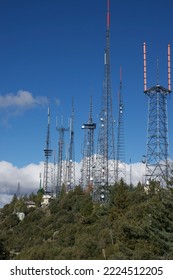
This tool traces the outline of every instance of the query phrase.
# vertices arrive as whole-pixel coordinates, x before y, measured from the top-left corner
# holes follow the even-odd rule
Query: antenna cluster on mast
[[[168,84],[167,88],[164,87],[158,84],[149,88],[147,86],[147,74],[146,51],[146,43],[144,43],[143,46],[144,70],[144,92],[148,97],[148,117],[147,140],[147,151],[145,163],[146,165],[146,169],[145,180],[147,185],[152,180],[160,182],[162,184],[167,184],[169,176],[169,172],[168,151],[168,131],[167,108],[167,97],[171,92],[171,65],[170,44],[168,44]]]
[[[105,66],[104,71],[104,82],[102,100],[100,115],[97,147],[96,163],[95,168],[94,185],[95,193],[94,195],[97,201],[106,202],[108,199],[108,195],[110,190],[110,186],[115,184],[115,173],[116,169],[115,164],[115,154],[114,131],[114,123],[112,105],[112,93],[111,78],[110,55],[110,2],[111,1],[107,0],[107,15],[106,38],[106,45],[104,55]]]

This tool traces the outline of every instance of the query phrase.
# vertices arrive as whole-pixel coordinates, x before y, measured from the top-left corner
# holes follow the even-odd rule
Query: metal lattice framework
[[[53,172],[51,164],[49,161],[49,160],[52,155],[52,149],[50,147],[50,110],[48,107],[48,121],[47,130],[46,143],[46,147],[44,149],[45,158],[44,165],[44,171],[43,184],[43,188],[45,193],[48,193],[52,191],[52,172]]]
[[[56,192],[56,196],[58,196],[62,188],[63,183],[65,183],[64,177],[65,175],[65,171],[64,150],[64,133],[70,129],[68,128],[63,127],[63,125],[62,123],[60,128],[56,127],[56,128],[59,133],[58,150],[58,154],[57,171],[57,179]]]
[[[118,113],[117,132],[117,146],[116,169],[116,181],[120,181],[122,178],[125,183],[126,179],[126,173],[125,154],[125,144],[124,125],[124,104],[123,99],[122,80],[122,70],[120,70],[120,83],[118,95]]]
[[[85,130],[84,139],[83,157],[81,175],[81,185],[83,189],[87,190],[93,187],[94,166],[94,130],[96,129],[96,125],[97,124],[93,123],[92,112],[92,97],[90,100],[90,109],[88,123],[84,123],[81,128]]]
[[[169,170],[168,157],[168,135],[167,112],[167,96],[170,92],[168,90],[158,85],[148,89],[146,93],[149,98],[148,103],[148,128],[147,147],[146,170],[146,181],[153,180],[162,182],[168,179]]]
[[[68,154],[67,167],[67,191],[73,190],[75,186],[75,161],[74,144],[74,103],[72,99],[72,112],[70,120],[70,141]]]
[[[148,133],[147,138],[147,142],[146,167],[146,175],[145,173],[146,185],[152,180],[160,182],[161,185],[164,186],[169,178],[169,173],[168,150],[168,128],[167,105],[167,98],[171,91],[170,66],[170,45],[168,45],[168,89],[165,88],[158,84],[148,89],[147,90],[146,79],[146,44],[144,43],[144,87],[144,91],[148,97],[148,126],[147,131]]]
[[[107,201],[109,191],[109,187],[115,183],[115,173],[116,169],[115,164],[115,154],[114,131],[114,123],[112,109],[112,98],[111,79],[110,56],[110,1],[108,0],[107,3],[107,17],[106,40],[106,46],[104,54],[104,73],[103,94],[101,108],[99,124],[98,141],[97,145],[96,166],[95,170],[94,187],[94,196],[96,200],[102,201]]]

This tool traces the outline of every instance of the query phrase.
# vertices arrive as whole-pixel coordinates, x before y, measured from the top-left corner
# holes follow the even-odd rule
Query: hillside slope
[[[17,199],[15,196],[12,202],[1,209],[0,220],[0,259],[35,259],[39,260],[60,259],[76,260],[118,259],[173,259],[173,193],[172,189],[162,189],[158,187],[156,183],[152,183],[148,192],[145,192],[143,186],[139,184],[136,188],[127,185],[122,181],[112,189],[110,201],[109,205],[104,206],[97,204],[93,204],[90,194],[83,192],[81,188],[77,187],[73,192],[66,193],[62,192],[60,197],[51,201],[49,206],[45,207],[40,207],[41,195],[32,195],[28,198]],[[25,201],[32,199],[37,204],[36,208],[27,209]],[[25,217],[21,222],[16,214],[16,211],[25,212]]]

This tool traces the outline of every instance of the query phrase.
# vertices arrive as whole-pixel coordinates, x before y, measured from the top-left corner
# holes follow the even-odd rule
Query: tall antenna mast
[[[67,170],[67,191],[74,189],[75,185],[75,161],[74,144],[74,99],[72,99],[72,112],[70,122],[70,142],[68,155]]]
[[[68,128],[63,127],[63,122],[61,119],[61,125],[58,129],[58,125],[56,122],[56,128],[59,133],[58,150],[58,155],[57,172],[57,179],[56,192],[56,196],[58,196],[62,188],[62,186],[64,182],[64,167],[63,163],[66,161],[63,162],[64,158],[64,133],[70,129]]]
[[[116,168],[116,181],[120,181],[122,178],[125,183],[126,179],[126,173],[125,154],[125,145],[124,126],[124,104],[123,100],[122,81],[122,68],[120,68],[120,84],[118,94],[118,115],[117,134],[117,149]]]
[[[45,160],[44,165],[44,172],[43,183],[43,187],[44,193],[48,193],[51,192],[51,169],[49,160],[52,155],[52,149],[50,147],[50,108],[48,108],[48,119],[47,130],[46,143],[46,147],[44,149]]]
[[[86,189],[91,189],[93,188],[93,184],[94,158],[94,130],[96,129],[96,125],[97,124],[93,123],[92,112],[92,96],[90,99],[90,109],[88,123],[84,123],[81,128],[85,130],[84,139],[83,158],[82,164],[81,179],[81,185],[83,189],[88,190]]]
[[[166,185],[169,177],[168,149],[168,132],[167,109],[167,97],[171,92],[171,75],[170,71],[171,67],[170,62],[170,44],[168,44],[168,88],[164,88],[164,87],[158,84],[152,87],[147,89],[146,82],[146,42],[143,46],[144,56],[144,91],[148,97],[148,113],[147,144],[146,167],[146,172],[145,176],[146,186],[151,180],[158,181],[162,186]]]
[[[110,2],[111,1],[107,0],[107,13],[106,36],[106,46],[104,54],[104,81],[102,101],[101,107],[100,118],[97,147],[96,165],[95,172],[94,187],[96,191],[95,197],[97,197],[97,201],[104,202],[108,201],[109,187],[115,183],[115,169],[116,171],[115,162],[115,154],[114,131],[114,123],[112,109],[112,96],[111,81],[110,58]]]

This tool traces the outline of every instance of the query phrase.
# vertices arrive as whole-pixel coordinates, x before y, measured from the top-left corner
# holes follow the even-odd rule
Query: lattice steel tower
[[[44,166],[44,170],[43,185],[44,193],[47,193],[52,191],[52,171],[51,162],[50,164],[49,160],[52,155],[52,149],[50,147],[50,110],[48,107],[48,121],[47,130],[46,143],[46,147],[44,149],[45,159]]]
[[[148,97],[148,129],[147,144],[146,165],[146,169],[145,180],[147,185],[151,180],[160,182],[160,185],[165,186],[169,176],[168,148],[168,131],[167,108],[167,98],[171,91],[171,75],[170,56],[171,58],[170,51],[170,44],[168,44],[168,88],[165,88],[158,83],[154,86],[150,88],[147,88],[147,79],[146,56],[146,43],[143,44],[144,64],[144,92]]]
[[[95,191],[95,195],[96,199],[103,202],[108,200],[109,190],[110,186],[115,183],[116,170],[115,163],[115,154],[114,131],[114,123],[112,109],[112,97],[111,80],[110,57],[110,2],[111,1],[107,0],[107,16],[106,39],[106,46],[104,54],[104,75],[103,92],[101,108],[99,124],[98,140],[97,147],[97,153],[94,184]]]
[[[88,122],[83,124],[81,128],[85,130],[84,139],[83,158],[82,164],[81,177],[81,185],[83,189],[88,190],[92,190],[93,184],[94,163],[94,130],[96,129],[96,125],[97,124],[93,123],[92,110],[92,96],[90,99],[90,106],[89,117]]]
[[[57,171],[57,179],[56,192],[56,196],[58,196],[62,188],[62,186],[64,182],[64,178],[65,172],[64,173],[65,165],[64,167],[65,162],[64,159],[64,133],[70,129],[68,128],[63,127],[63,121],[61,121],[61,125],[58,129],[58,127],[56,123],[56,128],[59,133],[58,150],[58,154]]]
[[[122,80],[122,69],[120,69],[120,84],[118,94],[118,113],[117,132],[117,148],[116,153],[117,151],[116,162],[116,181],[120,181],[122,178],[125,183],[126,179],[126,173],[125,154],[125,144],[124,125],[124,103],[123,99]]]
[[[70,120],[70,141],[68,153],[67,166],[67,191],[74,189],[75,185],[75,159],[74,142],[74,102],[72,99],[72,112]]]

